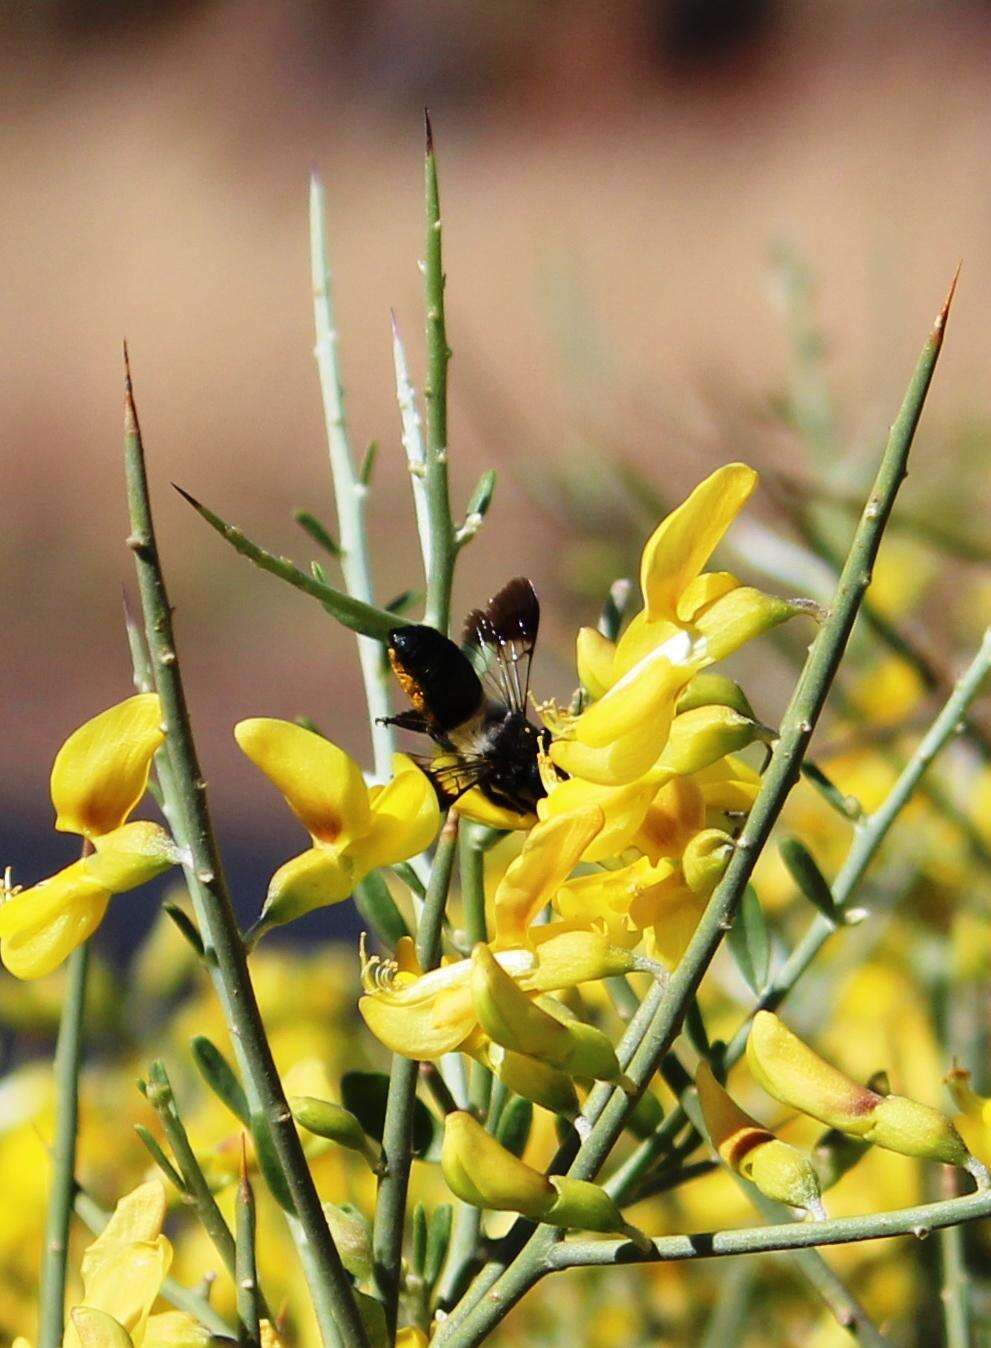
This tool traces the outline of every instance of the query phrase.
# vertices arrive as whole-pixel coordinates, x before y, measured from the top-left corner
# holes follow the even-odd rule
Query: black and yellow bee
[[[526,716],[531,660],[539,628],[540,604],[530,581],[518,576],[501,589],[484,608],[467,615],[462,648],[430,626],[413,624],[395,628],[388,637],[388,655],[394,672],[413,709],[387,719],[394,725],[430,736],[443,752],[421,763],[445,807],[476,785],[491,803],[521,814],[531,813],[544,793],[537,757],[549,741],[550,733],[535,726]]]

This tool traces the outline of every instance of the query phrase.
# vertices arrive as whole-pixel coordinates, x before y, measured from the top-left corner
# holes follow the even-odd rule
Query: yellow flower
[[[395,755],[392,780],[386,785],[367,787],[360,768],[346,753],[320,735],[292,723],[270,718],[255,718],[240,722],[235,728],[236,741],[250,760],[277,786],[312,838],[313,846],[283,865],[271,879],[266,902],[254,933],[290,921],[315,908],[345,900],[364,876],[377,867],[403,861],[425,849],[433,841],[439,826],[439,809],[434,787],[408,757]]]
[[[756,472],[740,463],[724,466],[699,485],[687,500],[660,524],[645,546],[640,567],[644,606],[615,645],[588,628],[579,633],[578,670],[584,689],[596,700],[572,724],[569,737],[556,740],[551,749],[552,761],[570,775],[607,785],[633,782],[653,767],[667,744],[679,697],[696,672],[736,651],[744,642],[799,612],[795,605],[743,585],[730,573],[702,573],[702,568],[756,485]]]
[[[825,1217],[818,1179],[809,1158],[765,1128],[743,1111],[715,1078],[707,1062],[702,1062],[696,1075],[696,1087],[705,1125],[711,1144],[721,1160],[732,1170],[751,1182],[767,1197],[805,1210],[818,1220]]]
[[[58,830],[80,834],[92,846],[93,852],[27,890],[18,891],[0,907],[0,959],[19,978],[37,978],[57,967],[75,947],[85,941],[100,924],[111,896],[132,889],[174,865],[181,858],[169,834],[155,822],[127,820],[146,790],[152,758],[164,739],[158,696],[150,693],[136,695],[94,717],[71,735],[56,757],[51,776],[51,792]]]
[[[121,1199],[104,1231],[84,1253],[81,1268],[83,1300],[72,1312],[62,1348],[163,1348],[203,1348],[210,1340],[210,1334],[183,1312],[150,1313],[172,1261],[172,1245],[161,1233],[166,1205],[164,1186],[156,1180],[143,1184]]]
[[[612,944],[602,931],[576,930],[569,922],[531,926],[535,917],[548,904],[574,868],[602,823],[601,811],[594,807],[536,825],[529,835],[520,855],[509,865],[494,895],[494,938],[489,948],[501,970],[514,980],[519,990],[533,997],[636,968],[637,958]],[[365,991],[358,1008],[372,1032],[389,1050],[420,1060],[433,1059],[453,1050],[476,1051],[484,1043],[472,990],[473,959],[457,960],[425,973],[417,967],[409,942],[400,941],[395,962],[384,963],[376,957],[366,961],[362,973]]]
[[[971,1072],[955,1067],[946,1077],[946,1083],[954,1102],[960,1113],[954,1117],[954,1123],[970,1152],[986,1164],[991,1164],[991,1099],[978,1095],[970,1086]]]

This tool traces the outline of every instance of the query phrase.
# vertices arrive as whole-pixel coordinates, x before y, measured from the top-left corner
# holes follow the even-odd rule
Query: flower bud
[[[529,1056],[540,1058],[559,1067],[568,1050],[568,1032],[566,1027],[538,1007],[519,987],[515,980],[505,972],[484,943],[478,943],[472,953],[471,993],[474,1009],[483,1030],[497,1043]]]
[[[331,1141],[362,1154],[372,1169],[377,1169],[380,1160],[378,1151],[366,1134],[354,1114],[339,1104],[307,1096],[293,1096],[287,1100],[296,1123],[311,1134]]]
[[[696,675],[681,694],[676,705],[677,714],[703,707],[719,705],[727,707],[752,720],[756,720],[756,716],[742,688],[732,680],[723,675],[705,672]]]
[[[686,883],[694,894],[705,897],[712,893],[724,874],[733,852],[734,846],[732,838],[721,829],[704,829],[694,836],[685,848],[682,858],[682,868]]]
[[[613,1045],[602,1032],[577,1020],[562,1019],[545,1011],[520,989],[515,980],[505,972],[484,943],[479,943],[473,951],[471,985],[473,1005],[481,1027],[493,1041],[515,1051],[540,1060],[570,1075],[615,1081],[621,1073]]]
[[[951,1120],[938,1109],[895,1095],[883,1096],[858,1084],[833,1067],[802,1042],[774,1015],[762,1010],[754,1019],[747,1045],[747,1060],[755,1077],[768,1092],[782,1102],[832,1126],[882,1148],[904,1154],[971,1168],[972,1159]]]
[[[704,1121],[711,1143],[724,1164],[750,1182],[767,1197],[807,1211],[816,1218],[824,1217],[818,1180],[810,1160],[795,1148],[779,1139],[740,1109],[715,1078],[707,1063],[702,1063],[696,1077],[696,1086]]]
[[[652,1244],[645,1234],[625,1221],[614,1200],[602,1187],[591,1182],[556,1175],[549,1178],[557,1196],[542,1220],[548,1224],[565,1228],[607,1233],[614,1232],[624,1234],[644,1253],[650,1250]]]
[[[490,1136],[473,1116],[463,1111],[455,1111],[446,1116],[441,1161],[442,1172],[449,1188],[461,1200],[475,1207],[518,1212],[534,1220],[542,1220],[554,1200],[554,1190],[547,1178],[520,1160]]]
[[[774,1098],[846,1133],[863,1136],[871,1129],[873,1112],[882,1097],[858,1084],[823,1059],[794,1035],[775,1014],[760,1010],[753,1019],[747,1043],[747,1061],[754,1078]]]
[[[757,739],[765,739],[771,733],[754,720],[727,706],[699,706],[674,717],[667,743],[657,762],[657,768],[673,775],[690,775],[747,746]]]
[[[872,1126],[866,1137],[874,1145],[910,1156],[922,1157],[961,1167],[967,1166],[971,1158],[963,1140],[949,1117],[931,1106],[897,1095],[882,1097],[875,1112]]]
[[[579,1101],[571,1078],[556,1068],[527,1055],[493,1044],[489,1050],[489,1059],[494,1073],[507,1088],[516,1094],[556,1114],[574,1119],[579,1112]]]

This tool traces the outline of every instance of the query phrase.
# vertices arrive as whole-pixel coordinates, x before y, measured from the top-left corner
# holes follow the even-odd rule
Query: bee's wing
[[[471,612],[465,621],[464,644],[479,651],[485,667],[485,677],[506,705],[525,715],[529,687],[531,659],[539,630],[540,610],[538,598],[530,581],[523,577],[516,577],[505,585],[488,603],[484,609]]]
[[[483,756],[478,755],[462,758],[446,754],[427,756],[413,754],[413,760],[431,781],[444,808],[449,806],[488,775],[489,766]]]

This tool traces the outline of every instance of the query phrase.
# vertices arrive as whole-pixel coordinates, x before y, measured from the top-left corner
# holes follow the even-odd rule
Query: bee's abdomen
[[[396,629],[389,634],[388,651],[391,664],[401,686],[415,708],[424,714],[442,730],[449,730],[462,724],[477,713],[484,701],[482,685],[470,661],[454,643],[431,627],[424,625],[407,625]]]

